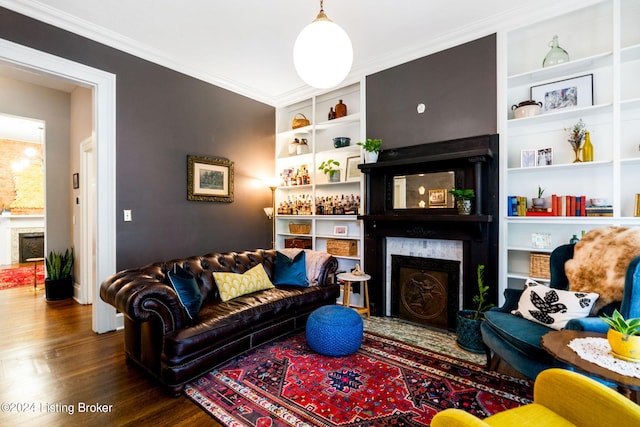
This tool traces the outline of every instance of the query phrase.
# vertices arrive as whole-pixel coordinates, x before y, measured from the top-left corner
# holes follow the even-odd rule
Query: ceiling
[[[315,18],[319,10],[319,0],[182,0],[0,0],[0,5],[168,67],[277,107],[317,92],[305,85],[295,72],[292,59],[293,44],[300,30]],[[354,50],[354,66],[346,81],[356,81],[368,74],[504,29],[506,25],[521,25],[545,14],[551,8],[578,4],[580,0],[392,0],[325,0],[324,9],[330,19],[344,28],[351,38]]]

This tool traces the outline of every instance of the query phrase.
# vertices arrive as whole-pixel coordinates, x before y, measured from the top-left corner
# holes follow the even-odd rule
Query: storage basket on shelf
[[[285,244],[285,248],[311,249],[312,249],[312,242],[310,238],[288,238],[284,239]]]
[[[536,253],[530,253],[530,267],[529,274],[531,277],[545,279],[550,279],[550,254]]]
[[[358,252],[357,241],[348,239],[328,239],[327,242],[327,253],[332,255],[343,256],[357,256]]]
[[[294,117],[292,121],[292,129],[295,129],[303,127],[310,125],[310,121],[307,119],[305,115],[301,113],[297,113]],[[298,117],[301,116],[303,117]]]
[[[289,223],[289,229],[290,233],[295,234],[309,234],[311,229],[311,224],[304,224]]]

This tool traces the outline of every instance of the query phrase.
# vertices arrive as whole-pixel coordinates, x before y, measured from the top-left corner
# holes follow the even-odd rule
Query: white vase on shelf
[[[379,153],[377,152],[373,152],[365,151],[364,154],[365,159],[365,163],[376,163],[378,158]]]

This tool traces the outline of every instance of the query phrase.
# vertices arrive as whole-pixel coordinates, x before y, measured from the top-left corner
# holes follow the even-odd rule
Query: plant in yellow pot
[[[614,356],[621,359],[634,362],[640,362],[640,318],[625,319],[616,309],[611,316],[605,315],[600,317],[611,327],[607,334],[607,339],[611,347]]]

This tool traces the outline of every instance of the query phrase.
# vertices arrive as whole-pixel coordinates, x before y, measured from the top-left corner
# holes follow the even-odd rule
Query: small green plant
[[[50,251],[48,255],[45,259],[47,274],[47,279],[52,280],[58,280],[67,278],[71,276],[74,260],[74,256],[73,247],[63,252]]]
[[[538,198],[542,198],[542,196],[545,190],[543,189],[539,186],[538,187]]]
[[[476,320],[480,319],[483,315],[484,312],[493,306],[493,304],[487,301],[487,293],[489,290],[489,286],[484,284],[484,273],[485,265],[479,264],[477,268],[477,272],[478,294],[475,295],[472,300],[475,305],[473,319]]]
[[[453,188],[447,192],[452,195],[453,195],[454,199],[457,200],[470,200],[474,198],[475,198],[475,193],[473,189],[457,189]]]
[[[358,142],[357,145],[362,146],[365,151],[378,153],[381,151],[382,143],[382,139],[377,139],[367,138],[365,142]]]
[[[608,324],[611,328],[620,333],[626,335],[640,335],[640,318],[633,318],[625,320],[616,308],[611,316],[605,315],[599,317]]]
[[[324,171],[322,172],[326,174],[331,174],[334,172],[339,170],[340,163],[339,162],[332,159],[327,159],[329,160],[324,161],[319,165],[318,170]]]

